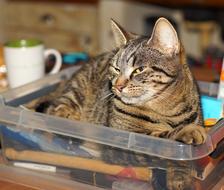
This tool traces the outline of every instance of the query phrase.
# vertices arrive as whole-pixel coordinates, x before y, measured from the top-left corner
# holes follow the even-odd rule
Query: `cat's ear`
[[[156,22],[156,23],[153,30],[151,38],[148,40],[147,44],[149,44],[154,47],[160,51],[165,54],[172,55],[180,52],[180,45],[178,37],[176,32],[174,28],[168,20],[164,18],[159,18]]]
[[[129,40],[136,37],[136,35],[125,31],[119,24],[112,19],[111,20],[111,27],[115,40],[115,42],[117,47],[122,47],[120,46],[126,45]]]

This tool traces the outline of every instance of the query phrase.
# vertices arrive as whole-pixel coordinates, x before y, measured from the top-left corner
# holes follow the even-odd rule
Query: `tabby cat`
[[[176,32],[172,25],[164,18],[159,18],[155,24],[151,38],[140,36],[127,32],[113,20],[111,22],[112,29],[117,47],[115,50],[101,55],[93,59],[82,67],[82,68],[67,84],[62,95],[52,100],[50,106],[47,108],[46,113],[71,119],[85,121],[97,124],[102,124],[114,128],[180,141],[189,144],[201,144],[205,142],[206,138],[206,134],[202,124],[202,116],[198,91],[194,80],[185,59],[185,54]],[[183,189],[180,185],[176,185],[168,182],[169,189]],[[112,156],[111,160],[116,160]]]
[[[130,131],[140,133],[177,140],[189,144],[200,144],[204,142],[206,138],[206,134],[202,125],[202,117],[199,96],[196,84],[185,60],[185,55],[175,30],[169,22],[164,18],[160,18],[156,23],[150,39],[132,34],[127,32],[112,20],[112,28],[118,49],[108,53],[101,55],[94,59],[89,63],[84,65],[82,69],[68,83],[62,95],[58,98],[52,101],[52,105],[48,108],[47,113],[67,118],[101,124],[111,127]]]

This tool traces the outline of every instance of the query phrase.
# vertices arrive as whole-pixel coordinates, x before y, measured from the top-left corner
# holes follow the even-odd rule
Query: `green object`
[[[6,42],[5,45],[7,47],[17,48],[20,47],[32,47],[43,44],[41,40],[33,39],[22,39],[20,40],[14,40]]]

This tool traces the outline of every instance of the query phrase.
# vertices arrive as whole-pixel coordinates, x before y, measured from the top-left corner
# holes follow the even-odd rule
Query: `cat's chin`
[[[126,104],[130,104],[135,105],[140,102],[136,100],[138,99],[136,98],[132,98],[123,97],[119,98],[122,99],[120,100]]]
[[[124,96],[120,97],[121,101],[125,103],[126,104],[128,104],[140,106],[144,105],[144,104],[149,102],[153,97],[151,96],[149,97],[145,95],[141,95],[143,96],[135,97],[126,97]]]

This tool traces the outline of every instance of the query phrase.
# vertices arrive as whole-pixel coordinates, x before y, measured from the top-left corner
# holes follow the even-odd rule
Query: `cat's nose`
[[[116,85],[115,87],[120,93],[123,89],[124,87],[125,89],[125,85]]]
[[[118,78],[115,84],[115,88],[120,92],[126,87],[128,80],[125,78],[121,76],[121,77]]]

